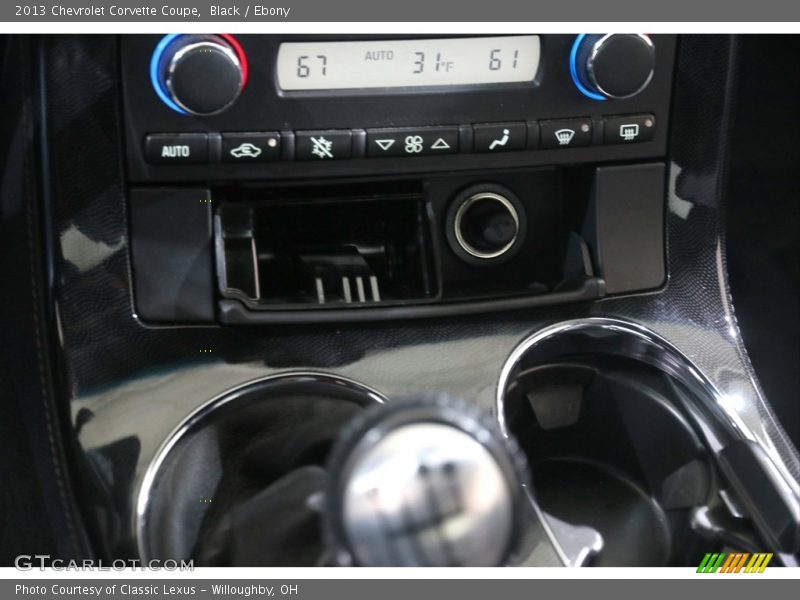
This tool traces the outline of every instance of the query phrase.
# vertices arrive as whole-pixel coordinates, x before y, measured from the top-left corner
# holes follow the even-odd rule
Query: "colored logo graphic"
[[[773,556],[773,553],[706,553],[697,570],[698,573],[763,573],[767,567]]]

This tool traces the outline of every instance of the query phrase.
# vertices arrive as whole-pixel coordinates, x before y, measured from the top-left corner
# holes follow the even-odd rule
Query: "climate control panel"
[[[670,93],[677,39],[673,36],[639,34],[393,37],[252,35],[206,34],[172,34],[164,36],[123,36],[121,45],[129,175],[136,182],[283,179],[442,171],[657,158],[665,155]]]

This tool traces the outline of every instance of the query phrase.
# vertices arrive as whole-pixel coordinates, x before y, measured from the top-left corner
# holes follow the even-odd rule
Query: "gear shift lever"
[[[347,427],[333,451],[329,465],[331,477],[327,503],[327,531],[337,564],[373,566],[498,566],[507,564],[519,538],[525,500],[522,487],[527,478],[524,457],[513,442],[503,436],[493,421],[471,406],[443,397],[433,399],[395,402],[367,410]]]

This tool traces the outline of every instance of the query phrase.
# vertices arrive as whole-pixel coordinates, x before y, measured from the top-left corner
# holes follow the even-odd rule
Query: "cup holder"
[[[498,389],[498,417],[505,432],[514,436],[527,456],[531,470],[533,496],[544,513],[570,525],[589,527],[601,534],[604,543],[591,564],[598,566],[695,566],[720,540],[711,541],[707,532],[697,525],[696,515],[720,508],[719,481],[713,453],[707,446],[705,435],[683,400],[708,393],[700,387],[685,382],[698,381],[687,360],[683,367],[674,351],[632,327],[591,319],[563,325],[528,340],[515,352],[504,369]]]
[[[200,558],[199,564],[251,566],[266,564],[292,566],[313,565],[319,558],[316,551],[321,545],[317,515],[312,511],[300,512],[286,503],[305,501],[322,482],[320,468],[341,428],[364,406],[386,401],[380,394],[362,385],[340,377],[314,373],[291,373],[271,377],[236,389],[212,401],[188,417],[160,449],[145,475],[138,497],[136,530],[140,556],[143,560]],[[229,547],[227,529],[260,526],[276,550]],[[274,520],[259,518],[252,514],[252,501],[271,506]],[[300,522],[288,523],[279,516],[284,507]],[[290,537],[293,543],[282,543],[281,534]],[[246,537],[259,540],[258,531]]]

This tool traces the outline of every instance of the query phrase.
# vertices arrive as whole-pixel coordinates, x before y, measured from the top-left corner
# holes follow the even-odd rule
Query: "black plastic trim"
[[[307,323],[365,322],[397,320],[401,319],[438,317],[473,314],[491,311],[500,311],[585,301],[601,298],[605,295],[604,282],[598,278],[588,278],[582,282],[577,289],[553,293],[492,301],[449,303],[436,305],[334,310],[313,310],[297,311],[293,310],[251,311],[245,308],[243,304],[235,300],[223,300],[219,302],[219,318],[222,323],[231,324],[264,324],[281,323],[286,324]]]

